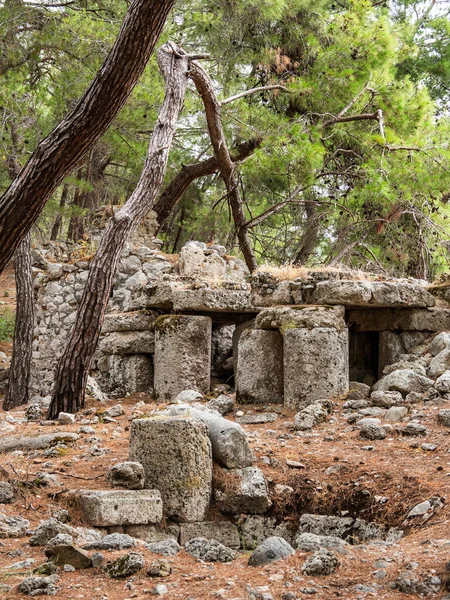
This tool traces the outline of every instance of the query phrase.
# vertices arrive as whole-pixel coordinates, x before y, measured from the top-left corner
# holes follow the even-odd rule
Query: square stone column
[[[284,402],[286,407],[295,410],[299,410],[319,399],[326,399],[344,394],[348,389],[349,379],[348,332],[346,328],[338,329],[322,327],[311,328],[297,328],[287,329],[284,333]]]
[[[276,330],[250,329],[243,330],[238,343],[238,357],[235,376],[236,382],[237,401],[241,403],[283,403],[283,341],[281,333]]]
[[[182,390],[193,389],[205,394],[210,391],[211,351],[212,318],[201,316],[173,315],[165,315],[158,318],[155,323],[154,385],[156,400],[173,400]]]

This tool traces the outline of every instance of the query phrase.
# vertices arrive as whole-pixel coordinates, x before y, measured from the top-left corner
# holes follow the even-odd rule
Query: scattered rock
[[[59,578],[56,574],[48,577],[31,576],[24,579],[17,587],[18,591],[23,594],[36,596],[37,595],[55,595],[59,590],[56,584],[59,580]]]
[[[348,544],[345,540],[335,536],[330,536],[318,535],[311,533],[300,533],[295,540],[295,545],[297,549],[308,552],[317,550],[321,548],[332,549],[336,549],[339,551],[343,551]]]
[[[70,425],[75,423],[75,416],[76,415],[68,413],[62,412],[58,414],[58,420],[59,424],[64,425]]]
[[[124,409],[122,405],[121,404],[117,404],[115,405],[102,411],[100,414],[101,417],[106,418],[104,417],[113,418],[118,417],[124,414]]]
[[[46,448],[58,443],[76,442],[79,438],[79,434],[68,432],[56,432],[33,436],[7,436],[0,439],[0,452],[7,452],[19,450],[34,450]]]
[[[97,568],[101,566],[104,562],[105,558],[103,554],[99,552],[94,552],[91,557],[92,565],[93,568]]]
[[[431,596],[439,592],[442,583],[439,577],[435,576],[427,576],[421,580],[411,575],[411,572],[400,574],[392,584],[392,588],[400,591],[406,594],[417,596]]]
[[[359,436],[364,439],[375,440],[382,440],[386,438],[386,430],[382,427],[372,423],[364,423],[361,427],[359,432]]]
[[[133,490],[143,489],[145,481],[145,473],[142,464],[137,462],[126,461],[113,465],[108,472],[107,477],[112,486],[118,486]]]
[[[72,545],[74,540],[72,535],[67,534],[63,533],[60,533],[48,541],[47,546],[48,547],[62,545]]]
[[[100,540],[94,541],[83,546],[84,549],[88,550],[92,549],[101,550],[117,550],[129,548],[133,547],[135,544],[134,538],[127,534],[117,533],[114,533],[107,535]]]
[[[14,489],[12,485],[10,483],[6,482],[0,481],[0,504],[8,504],[12,502],[14,498]]]
[[[0,539],[5,538],[19,538],[25,536],[27,531],[30,526],[30,522],[22,517],[9,517],[5,515],[0,513]]]
[[[151,577],[166,577],[170,575],[172,571],[170,564],[166,559],[160,559],[152,562],[149,566],[147,570],[147,574]]]
[[[30,546],[46,546],[48,542],[58,534],[67,534],[72,536],[77,535],[73,528],[61,522],[54,518],[49,519],[41,522],[35,530],[30,538]]]
[[[235,404],[235,400],[231,397],[224,394],[220,394],[217,398],[214,398],[208,402],[206,406],[209,409],[218,411],[223,417],[228,414],[232,411]]]
[[[302,571],[309,575],[329,575],[335,571],[340,564],[340,562],[335,553],[323,548],[317,551],[304,562],[302,569]]]
[[[204,538],[193,538],[186,543],[185,548],[186,552],[199,559],[205,562],[231,562],[236,556],[236,552],[215,540],[208,540]]]
[[[59,566],[70,565],[78,570],[84,569],[92,567],[92,561],[88,554],[80,549],[72,545],[54,545],[45,549],[45,554],[47,558]]]
[[[443,409],[439,411],[438,416],[438,422],[447,427],[450,427],[450,409]]]
[[[117,578],[125,578],[130,576],[142,569],[145,565],[145,561],[143,555],[135,552],[131,552],[115,560],[106,562],[102,570],[107,573],[109,577],[116,579]]]
[[[242,513],[251,514],[261,514],[267,511],[271,504],[267,482],[261,470],[256,467],[248,467],[229,471],[223,470],[217,471],[221,475],[215,479],[215,489],[214,493],[215,499],[219,508],[222,512],[234,514]]]
[[[248,562],[249,566],[261,566],[275,562],[287,557],[295,553],[295,551],[290,544],[280,537],[273,536],[273,537],[268,538],[254,550],[250,557]]]
[[[411,421],[404,427],[399,430],[402,435],[411,437],[418,436],[424,436],[428,434],[426,427],[415,421]]]
[[[302,463],[301,462],[288,459],[286,461],[286,465],[291,468],[294,469],[304,469],[305,467],[306,466]]]
[[[416,392],[421,393],[427,391],[434,384],[433,380],[418,374],[418,373],[411,369],[399,369],[388,374],[383,377],[373,386],[373,391],[397,391],[405,395],[411,392]]]
[[[159,554],[165,556],[174,556],[180,552],[182,548],[174,538],[171,538],[164,540],[147,544],[145,546],[147,549],[156,554]]]
[[[177,395],[172,403],[179,404],[197,402],[203,400],[203,395],[196,390],[184,390]]]
[[[333,405],[330,400],[318,400],[304,408],[295,415],[294,420],[293,428],[297,430],[307,430],[311,429],[316,425],[324,421],[328,415],[332,411]]]

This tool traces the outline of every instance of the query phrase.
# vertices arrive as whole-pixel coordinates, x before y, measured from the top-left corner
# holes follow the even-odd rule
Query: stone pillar
[[[143,466],[145,473],[145,488],[157,488],[162,495],[164,515],[177,522],[195,522],[205,520],[211,496],[212,484],[212,451],[206,425],[196,419],[179,417],[165,417],[161,418],[138,419],[133,421],[131,425],[129,460],[140,462]]]
[[[284,402],[286,407],[297,410],[301,409],[315,401],[341,395],[347,391],[349,382],[348,331],[345,327],[340,330],[326,327],[316,327],[311,329],[305,328],[297,328],[287,329],[284,333]]]
[[[210,317],[179,315],[165,315],[158,318],[155,323],[154,385],[156,399],[161,400],[173,400],[182,390],[193,389],[206,394],[210,389],[211,351],[212,322]]]
[[[238,347],[238,356],[236,372],[236,390],[238,403],[283,403],[283,341],[281,333],[277,330],[245,329],[240,336]]]

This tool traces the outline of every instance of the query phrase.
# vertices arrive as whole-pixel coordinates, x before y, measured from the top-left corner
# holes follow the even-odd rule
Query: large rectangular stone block
[[[281,333],[275,330],[247,329],[240,336],[238,347],[238,357],[236,373],[236,389],[238,401],[242,403],[283,403],[283,341]]]
[[[160,492],[154,489],[146,489],[144,490],[103,490],[83,491],[78,494],[79,504],[85,519],[90,525],[101,527],[131,525],[157,524],[162,520],[163,512],[163,505]]]
[[[164,315],[157,319],[155,325],[154,384],[156,398],[160,400],[172,400],[182,391],[188,389],[194,389],[202,393],[210,392],[211,353],[212,321],[210,317],[198,316],[175,315]]]
[[[288,329],[284,334],[284,402],[286,407],[297,410],[303,408],[316,400],[329,398],[343,394],[348,390],[349,379],[348,340],[348,330],[337,331],[336,329],[319,327],[311,329]]]
[[[173,417],[138,419],[133,421],[131,426],[129,460],[140,462],[144,466],[147,487],[157,487],[163,499],[165,516],[177,522],[192,522],[204,520],[210,502],[212,485],[212,450],[207,428],[201,421],[192,418]]]
[[[183,546],[191,539],[199,537],[209,539],[214,539],[228,547],[234,549],[240,549],[240,539],[237,526],[229,521],[217,521],[207,522],[202,522],[181,524],[180,529],[180,544]]]

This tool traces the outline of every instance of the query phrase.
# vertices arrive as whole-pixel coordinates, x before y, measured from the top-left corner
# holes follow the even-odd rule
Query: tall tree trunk
[[[150,209],[162,184],[178,118],[183,106],[186,87],[189,61],[187,57],[180,57],[171,44],[167,44],[158,51],[158,62],[166,83],[166,91],[164,101],[152,135],[144,167],[136,188],[126,203],[109,221],[97,252],[90,266],[89,275],[78,310],[75,323],[64,352],[57,366],[55,383],[48,418],[56,418],[61,411],[74,413],[84,405],[84,392],[91,362],[97,346],[103,320],[118,264],[125,244],[129,236],[133,232]]]
[[[31,237],[29,232],[15,252],[14,264],[16,287],[16,313],[13,350],[7,391],[2,408],[6,410],[28,403],[29,397],[29,385],[31,369],[32,347],[34,320],[34,304],[31,250]]]
[[[202,67],[197,63],[192,63],[189,76],[193,81],[204,103],[208,128],[219,170],[226,187],[240,247],[248,268],[252,272],[258,267],[251,245],[245,216],[239,191],[239,184],[225,138],[221,120],[221,105],[215,94],[213,83]]]
[[[313,251],[316,244],[319,230],[319,220],[317,216],[317,207],[315,201],[305,201],[305,208],[306,216],[307,218],[306,227],[301,239],[300,249],[298,251],[294,259],[294,265],[304,265]]]
[[[53,225],[50,237],[50,241],[56,241],[59,235],[61,229],[62,223],[62,215],[60,211],[56,217]],[[64,184],[61,196],[59,208],[62,209],[65,207],[67,201],[68,193],[69,188],[67,184]]]
[[[103,65],[84,95],[69,115],[39,144],[22,170],[0,200],[0,274],[15,250],[36,221],[46,202],[55,189],[81,158],[106,130],[128,98],[144,69],[159,37],[168,14],[176,0],[132,0],[115,43]]]

